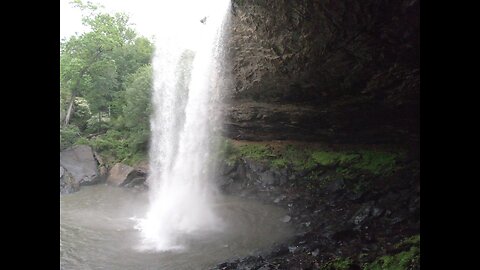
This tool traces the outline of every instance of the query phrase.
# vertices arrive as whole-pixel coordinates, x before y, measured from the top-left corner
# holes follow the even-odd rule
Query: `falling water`
[[[159,30],[156,36],[156,52],[153,60],[154,76],[153,104],[155,109],[151,119],[152,136],[150,154],[150,175],[148,179],[150,205],[146,217],[138,220],[137,228],[142,232],[142,249],[161,251],[184,248],[183,236],[221,230],[223,222],[216,214],[213,206],[215,202],[216,190],[212,180],[212,166],[214,158],[211,153],[211,140],[214,131],[220,123],[217,108],[223,78],[222,73],[222,39],[228,20],[230,0],[171,0],[160,5],[158,17]]]

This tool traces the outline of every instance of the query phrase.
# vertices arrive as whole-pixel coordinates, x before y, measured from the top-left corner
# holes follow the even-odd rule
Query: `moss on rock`
[[[230,140],[226,139],[221,151],[223,157],[227,162],[231,163],[240,158],[246,158],[269,163],[273,168],[288,168],[294,171],[310,171],[320,167],[335,168],[336,172],[340,174],[346,178],[350,178],[358,172],[371,174],[375,176],[385,175],[389,175],[395,171],[404,155],[402,151],[373,150],[368,148],[351,150],[335,150],[318,147],[312,147],[308,145],[303,145],[285,144],[274,146],[267,142],[254,142],[256,143],[243,142],[240,144],[235,144]]]

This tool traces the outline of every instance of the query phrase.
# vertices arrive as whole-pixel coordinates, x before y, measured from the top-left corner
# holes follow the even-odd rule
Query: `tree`
[[[130,76],[127,82],[127,87],[125,95],[126,104],[123,109],[123,123],[127,130],[130,131],[129,138],[130,143],[134,151],[145,150],[148,144],[150,132],[149,127],[149,119],[152,112],[151,100],[152,86],[152,68],[150,65],[146,65],[138,69],[136,73]]]
[[[83,24],[89,27],[91,30],[78,36],[73,36],[67,40],[62,41],[60,51],[61,55],[60,70],[61,84],[63,88],[67,88],[70,96],[63,121],[63,126],[68,126],[74,110],[76,96],[84,97],[88,101],[92,114],[97,114],[100,122],[102,113],[110,112],[113,104],[114,111],[117,115],[121,112],[119,104],[122,98],[121,92],[125,89],[124,83],[126,76],[134,72],[141,66],[149,63],[153,52],[153,46],[148,39],[137,36],[134,30],[130,27],[128,16],[122,13],[110,14],[100,12],[99,7],[87,2],[87,5],[78,0],[73,3],[84,12],[82,19]]]
[[[82,10],[82,21],[84,25],[90,27],[88,31],[80,35],[75,35],[61,42],[60,53],[60,97],[61,149],[76,143],[89,143],[97,150],[118,161],[134,160],[143,157],[146,152],[150,133],[149,129],[150,105],[152,82],[152,69],[150,64],[153,54],[154,47],[149,39],[137,35],[129,23],[128,16],[122,13],[108,14],[102,12],[100,8],[90,3],[85,4],[78,0],[73,3]]]

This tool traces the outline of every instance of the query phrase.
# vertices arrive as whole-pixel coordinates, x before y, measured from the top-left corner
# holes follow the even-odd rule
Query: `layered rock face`
[[[232,82],[225,110],[226,116],[226,135],[235,139],[260,140],[283,139],[348,141],[353,142],[409,141],[418,139],[419,84],[419,1],[382,1],[376,0],[354,1],[349,0],[321,1],[306,0],[301,1],[233,0],[231,34],[228,38],[227,46],[232,68],[231,72]]]

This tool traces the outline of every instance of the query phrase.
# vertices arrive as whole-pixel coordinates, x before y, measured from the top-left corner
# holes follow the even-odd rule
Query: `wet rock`
[[[138,186],[144,184],[146,180],[146,172],[140,168],[136,168],[120,163],[118,163],[113,166],[108,175],[107,182],[112,185],[126,187],[128,188]]]
[[[356,225],[360,225],[361,224],[371,215],[373,207],[373,203],[371,202],[363,205],[353,216],[350,221],[351,222]]]
[[[236,168],[236,175],[238,180],[243,181],[247,179],[246,173],[247,174],[246,166],[244,162],[239,162],[239,163]]]
[[[411,199],[409,203],[408,209],[410,213],[417,214],[419,213],[420,203],[420,199],[419,197],[415,197]]]
[[[95,160],[97,161],[100,181],[101,181],[105,180],[108,174],[108,170],[107,165],[108,164],[104,163],[103,158],[95,151],[93,152]]]
[[[275,184],[275,180],[276,180],[274,175],[272,171],[266,171],[264,172],[259,174],[259,179],[262,183],[265,186],[269,186]]]
[[[298,248],[297,246],[289,246],[288,249],[290,253],[294,253]]]
[[[285,185],[288,181],[286,174],[282,174],[274,176],[276,177],[276,184],[279,185]]]
[[[147,177],[140,175],[136,177],[131,175],[135,173],[135,171],[128,176],[126,181],[123,182],[126,183],[121,186],[128,188],[139,186],[142,186],[145,182]],[[130,179],[132,180],[129,180]]]
[[[289,251],[288,247],[284,246],[280,246],[282,247],[277,247],[272,250],[271,257],[275,257],[284,255],[289,253]]]
[[[79,190],[80,189],[79,185],[75,180],[72,175],[61,166],[60,167],[60,194],[67,194],[75,192]]]
[[[138,191],[144,191],[148,190],[148,186],[144,183],[143,183],[141,184],[140,184],[133,186],[133,190]]]
[[[401,222],[405,220],[405,217],[401,216],[399,217],[395,217],[391,219],[390,224],[393,225],[394,225]]]
[[[346,198],[350,200],[351,201],[357,202],[361,201],[365,194],[365,191],[359,191],[355,192],[351,191],[347,193],[346,194]]]
[[[222,176],[218,176],[220,177],[217,177],[217,184],[223,191],[227,191],[228,188],[234,183],[234,179],[229,177]]]
[[[109,174],[107,179],[107,183],[117,186],[122,186],[127,178],[127,176],[135,169],[132,167],[121,163],[117,163],[110,169]]]
[[[284,200],[286,197],[285,195],[282,195],[278,196],[276,199],[275,197],[274,203],[279,203],[279,202]]]
[[[344,177],[339,177],[334,180],[327,186],[327,190],[332,193],[343,191],[345,188],[345,182],[343,178]]]
[[[291,217],[288,215],[287,215],[282,218],[282,222],[287,223],[291,220]]]
[[[76,183],[80,185],[89,185],[97,183],[101,180],[101,176],[98,170],[98,164],[91,147],[86,145],[77,145],[60,152],[60,165],[67,171],[72,175]]]
[[[396,204],[399,199],[400,199],[400,195],[398,193],[394,192],[389,192],[388,194],[379,200],[380,205],[381,204],[386,204],[386,205],[390,204]]]
[[[385,211],[384,209],[375,207],[372,209],[372,213],[371,213],[373,217],[378,217],[382,215]]]
[[[395,193],[400,190],[393,185],[382,185],[379,179],[372,179],[372,185],[366,187],[360,193],[361,199],[353,200],[347,199],[353,192],[344,186],[349,186],[351,178],[331,177],[335,179],[327,185],[311,186],[316,183],[305,177],[299,177],[289,185],[278,185],[278,176],[285,174],[287,180],[292,175],[270,167],[262,169],[264,165],[255,166],[253,161],[248,161],[248,165],[240,165],[235,169],[235,173],[242,169],[244,177],[227,180],[226,188],[234,194],[250,199],[258,199],[267,203],[276,204],[286,209],[288,215],[282,217],[278,222],[288,222],[295,230],[294,239],[278,247],[265,251],[265,257],[260,257],[256,252],[247,257],[240,259],[237,264],[222,264],[223,268],[216,269],[288,269],[322,269],[322,262],[328,261],[332,256],[339,257],[352,257],[362,250],[366,253],[379,252],[384,252],[386,240],[395,244],[407,232],[418,230],[419,226],[413,217],[412,209],[418,209],[419,200],[414,199],[419,196],[404,192],[406,198],[400,199]],[[335,168],[326,169],[325,174],[335,176]],[[268,187],[263,183],[269,183],[271,175],[277,179]],[[369,260],[373,260],[376,255],[372,253]],[[397,240],[394,235],[400,235]],[[365,180],[360,178],[353,181]]]
[[[331,232],[325,232],[330,234],[331,236],[330,238],[337,240],[343,241],[348,239],[352,239],[356,234],[352,225],[348,224],[343,225],[339,224],[337,229],[336,227],[331,230]],[[326,235],[327,237],[328,235],[328,234]]]
[[[148,171],[144,167],[138,166],[129,174],[128,174],[127,178],[122,186],[127,188],[134,187],[141,187],[146,186],[147,175]]]
[[[235,163],[231,163],[223,161],[223,162],[220,163],[220,172],[222,176],[226,176],[231,174],[235,172],[237,165],[235,161]]]
[[[267,170],[267,166],[261,162],[260,162],[253,160],[249,159],[245,159],[245,163],[253,173],[261,173],[266,171]]]

